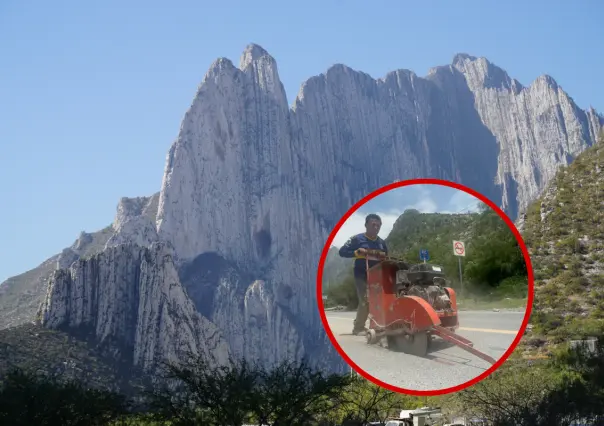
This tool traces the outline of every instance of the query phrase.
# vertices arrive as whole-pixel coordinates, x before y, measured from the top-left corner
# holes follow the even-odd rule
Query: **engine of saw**
[[[450,282],[446,277],[441,266],[423,263],[419,264],[411,265],[408,269],[401,269],[396,272],[396,287],[398,296],[417,296],[427,301],[435,310],[444,311],[448,311],[452,310],[452,303],[444,287],[450,287]]]

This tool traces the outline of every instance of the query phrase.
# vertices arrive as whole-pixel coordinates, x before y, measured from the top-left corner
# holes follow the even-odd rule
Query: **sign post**
[[[460,241],[455,241],[454,239],[453,244],[453,249],[454,255],[458,257],[459,270],[460,282],[460,298],[463,294],[463,281],[462,276],[461,257],[465,257],[466,254],[464,242]]]
[[[421,249],[420,252],[420,260],[422,260],[425,264],[429,259],[429,253],[427,249]]]

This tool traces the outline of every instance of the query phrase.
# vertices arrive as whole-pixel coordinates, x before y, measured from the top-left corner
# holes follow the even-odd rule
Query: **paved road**
[[[437,337],[432,345],[427,357],[419,357],[389,350],[385,339],[381,345],[367,345],[364,336],[352,336],[351,331],[355,312],[330,311],[326,313],[330,328],[340,346],[357,365],[372,376],[384,382],[403,388],[415,390],[437,390],[462,384],[476,377],[492,366],[487,362]],[[475,348],[498,360],[507,350],[515,338],[521,325],[525,312],[503,311],[459,311],[460,328],[456,332],[473,342]]]

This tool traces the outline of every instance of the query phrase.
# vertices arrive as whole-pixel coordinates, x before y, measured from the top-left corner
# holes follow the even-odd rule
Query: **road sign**
[[[420,260],[425,261],[429,260],[429,253],[427,249],[421,249],[420,252]]]
[[[453,241],[453,247],[454,255],[459,256],[465,256],[466,252],[465,251],[465,247],[464,242],[460,241]]]

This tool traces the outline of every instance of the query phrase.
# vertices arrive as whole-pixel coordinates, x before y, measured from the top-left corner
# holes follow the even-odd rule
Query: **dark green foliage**
[[[383,421],[397,414],[400,409],[418,408],[424,405],[441,406],[447,415],[462,414],[486,418],[494,425],[506,426],[519,425],[570,425],[573,420],[588,419],[592,425],[599,425],[597,416],[604,411],[604,338],[597,342],[594,354],[583,348],[558,350],[551,361],[537,365],[514,362],[478,384],[447,397],[421,398],[394,393],[373,384],[358,376],[322,374],[304,363],[285,362],[270,370],[242,361],[220,367],[197,356],[185,364],[167,366],[166,378],[173,379],[169,386],[165,384],[149,394],[145,412],[128,414],[127,410],[132,408],[122,396],[109,392],[89,389],[74,383],[64,383],[16,371],[4,376],[0,393],[0,424],[15,425],[95,425],[130,426],[223,425],[264,424],[269,426],[290,425],[308,425],[333,426],[337,425],[364,426],[370,421]]]
[[[67,382],[63,383],[43,376],[38,377],[16,369],[11,371],[2,378],[0,392],[0,424],[15,426],[47,425],[80,426],[104,425],[126,412],[127,406],[123,397],[111,392],[85,388],[77,382]]]
[[[63,382],[16,369],[3,376],[0,391],[0,424],[14,426],[28,425],[127,426],[226,425],[261,424],[273,426],[306,425],[332,426],[346,424],[350,426],[363,426],[369,421],[383,420],[395,414],[403,407],[420,407],[424,401],[420,398],[402,395],[388,391],[358,376],[326,374],[312,368],[304,362],[283,362],[271,370],[243,361],[232,361],[227,365],[220,366],[201,357],[191,357],[188,363],[166,365],[166,374],[156,377],[160,381],[155,390],[140,393],[135,403],[116,393],[88,388],[76,382]]]
[[[514,234],[496,212],[487,206],[483,206],[479,213],[450,215],[446,214],[422,214],[414,210],[405,212],[397,221],[387,240],[393,252],[412,262],[416,261],[420,248],[427,248],[431,256],[430,262],[442,265],[455,286],[459,284],[458,259],[453,253],[452,240],[464,240],[466,247],[466,255],[462,260],[462,271],[464,281],[473,294],[480,296],[494,292],[517,297],[527,297],[527,273],[525,261]]]
[[[464,271],[467,279],[477,285],[494,288],[503,286],[511,292],[521,291],[521,297],[526,297],[527,269],[523,254],[515,236],[507,225],[493,209],[486,208],[478,216],[473,226],[471,239],[468,250],[467,263]]]
[[[506,368],[495,373],[486,380],[458,393],[454,398],[463,410],[487,419],[494,426],[547,426],[551,425],[570,426],[572,422],[579,421],[584,424],[597,425],[604,425],[604,418],[600,417],[604,410],[604,343],[601,339],[596,345],[595,352],[589,352],[586,347],[560,349],[549,363],[541,365],[525,364]]]
[[[172,387],[161,387],[150,394],[150,407],[156,420],[169,420],[175,425],[219,425],[221,421],[234,426],[250,422],[250,408],[252,404],[252,391],[256,385],[257,373],[248,363],[242,363],[232,368],[217,365],[211,366],[201,357],[196,361],[181,366],[167,364],[164,378],[172,381],[177,387],[177,393]]]
[[[167,373],[164,378],[176,381],[179,390],[178,394],[169,388],[161,388],[153,393],[151,399],[157,420],[170,420],[173,425],[220,425],[227,424],[236,426],[248,423],[256,423],[274,425],[302,425],[315,423],[333,410],[335,402],[352,380],[349,376],[326,375],[313,370],[304,363],[285,362],[270,371],[244,361],[232,361],[230,365],[220,366],[210,364],[201,357],[195,357],[183,365],[167,365]]]
[[[13,426],[46,425],[115,425],[230,425],[237,426],[247,423],[265,424],[270,426],[318,424],[327,426],[341,423],[345,418],[351,426],[361,425],[381,415],[384,419],[403,402],[414,402],[376,386],[357,376],[341,375],[326,375],[311,368],[305,363],[285,362],[270,371],[245,362],[234,362],[226,367],[208,363],[201,357],[195,360],[182,365],[167,365],[167,374],[161,379],[172,379],[170,385],[161,385],[155,392],[145,392],[147,413],[127,413],[133,409],[122,395],[110,392],[86,388],[76,382],[62,382],[16,369],[3,376],[0,391],[0,424]]]
[[[407,210],[397,219],[392,230],[387,239],[392,255],[396,257],[401,257],[410,262],[420,263],[419,255],[420,249],[428,249],[430,256],[430,262],[442,265],[452,281],[458,284],[458,261],[452,252],[452,241],[459,239],[464,240],[477,215],[422,214],[415,210]]]
[[[420,406],[420,399],[397,394],[383,389],[358,376],[327,374],[315,370],[304,362],[299,363],[286,361],[269,370],[247,361],[231,361],[228,365],[218,366],[208,363],[203,357],[191,357],[189,362],[178,365],[167,365],[165,378],[176,381],[178,393],[172,388],[160,388],[151,394],[151,405],[154,421],[170,421],[170,425],[224,425],[261,424],[273,426],[300,425],[340,425],[344,420],[351,426],[363,426],[368,421],[383,420],[404,406]]]

